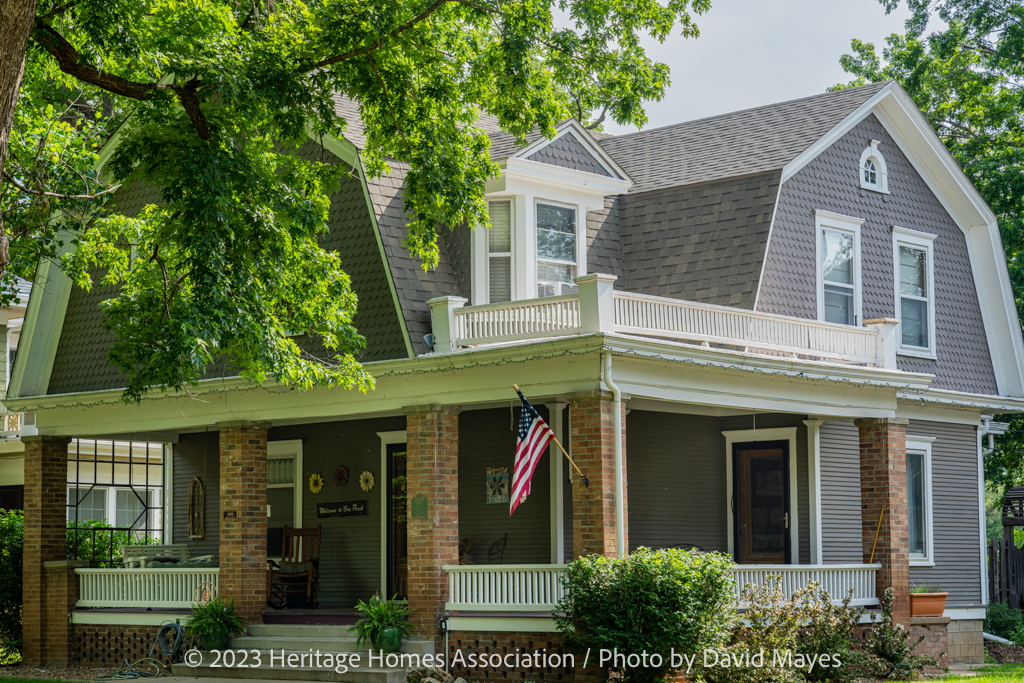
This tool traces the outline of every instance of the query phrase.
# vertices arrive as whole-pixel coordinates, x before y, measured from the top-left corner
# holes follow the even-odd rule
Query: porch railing
[[[570,336],[587,333],[610,332],[668,339],[708,346],[712,344],[769,354],[895,368],[894,319],[869,321],[867,327],[857,327],[682,300],[623,292],[613,290],[614,276],[589,275],[578,278],[579,291],[575,294],[495,304],[465,306],[466,300],[458,297],[442,297],[430,300],[434,351],[442,352],[468,346]]]
[[[449,594],[446,609],[453,611],[552,611],[563,594],[561,575],[566,565],[449,565],[442,568],[448,574]],[[787,596],[816,580],[837,604],[845,598],[849,589],[853,590],[851,606],[867,606],[879,604],[875,594],[875,575],[881,565],[737,565],[732,569],[736,582],[736,597],[738,602],[743,586],[748,583],[763,583],[769,575],[781,577],[783,591]]]
[[[106,569],[79,568],[74,571],[80,578],[80,597],[76,606],[86,608],[122,607],[189,608],[196,600],[196,590],[203,582],[218,586],[219,568],[196,569],[192,568],[140,568]]]

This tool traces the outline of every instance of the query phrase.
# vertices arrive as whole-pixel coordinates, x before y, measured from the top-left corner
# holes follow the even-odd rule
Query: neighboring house
[[[36,413],[40,435],[25,452],[38,506],[26,508],[26,586],[41,587],[45,561],[62,559],[52,510],[66,474],[54,458],[71,438],[124,438],[169,444],[164,540],[219,559],[219,590],[250,623],[263,619],[267,554],[284,526],[322,526],[319,604],[339,614],[376,592],[407,597],[423,648],[472,646],[503,652],[502,633],[529,633],[533,646],[558,646],[549,612],[558,595],[560,564],[582,554],[692,545],[734,556],[740,583],[777,572],[800,584],[815,578],[839,598],[852,588],[855,604],[874,606],[885,587],[894,587],[899,621],[932,632],[951,662],[982,662],[981,621],[987,601],[981,451],[991,414],[1024,412],[1024,346],[995,217],[898,84],[880,83],[626,135],[600,135],[567,120],[552,141],[534,136],[524,149],[492,125],[492,154],[503,172],[487,185],[493,228],[443,233],[438,267],[426,273],[404,249],[403,166],[393,162],[388,178],[367,179],[360,164],[361,130],[351,102],[336,102],[350,126],[344,140],[326,140],[325,147],[352,170],[334,195],[324,247],[338,251],[360,301],[355,323],[369,341],[363,361],[378,383],[368,394],[326,389],[298,392],[212,373],[190,394],[158,393],[134,406],[119,400],[124,379],[105,359],[110,342],[98,306],[111,289],[79,290],[49,264],[41,264],[7,403]],[[124,650],[94,651],[92,641],[154,626],[194,598],[187,580],[155,599],[127,575],[79,570],[79,589],[26,590],[26,662],[128,657]],[[511,518],[495,483],[512,464],[518,411],[513,382],[539,407],[590,481],[583,487],[555,449],[534,475],[532,493]],[[939,585],[949,593],[945,620],[911,621],[908,591],[917,584]],[[158,189],[129,181],[117,194],[117,209],[131,215],[159,197]],[[71,621],[36,616],[43,600],[69,607]],[[336,516],[340,503],[362,501],[365,515]],[[116,587],[116,601],[94,592],[100,581]],[[321,353],[317,339],[299,338],[305,350]]]

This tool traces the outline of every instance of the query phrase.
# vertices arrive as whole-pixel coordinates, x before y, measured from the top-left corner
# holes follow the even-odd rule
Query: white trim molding
[[[930,437],[906,434],[906,453],[919,453],[923,454],[924,496],[924,518],[925,552],[923,557],[910,556],[910,567],[935,567],[934,550],[935,541],[933,517],[933,498],[931,444],[937,439]]]
[[[725,504],[727,512],[728,548],[730,556],[735,557],[734,518],[732,503],[734,488],[733,458],[732,457],[733,445],[739,443],[777,441],[788,441],[789,459],[789,483],[790,543],[789,564],[799,564],[799,524],[797,480],[797,426],[776,428],[721,431],[726,440],[725,456],[726,460],[727,482]]]
[[[885,194],[889,193],[887,186],[887,171],[884,159],[878,148],[880,140],[871,140],[870,144],[861,154],[859,165],[859,172],[860,188]],[[872,171],[875,175],[875,182],[870,182],[867,176],[866,164],[870,160],[874,167]]]
[[[387,445],[407,443],[407,430],[402,430],[379,432],[377,434],[381,441],[379,481],[381,507],[380,512],[380,548],[381,594],[388,595],[387,574],[387,554],[388,548],[387,537],[388,533],[387,524],[387,517],[388,495],[390,491],[390,486],[386,484],[387,462]]]
[[[808,464],[809,498],[810,550],[810,564],[815,565],[823,563],[822,507],[821,492],[820,435],[820,428],[824,421],[820,419],[810,419],[802,421],[808,428]]]
[[[817,320],[825,321],[825,313],[822,238],[825,229],[852,234],[853,239],[852,267],[854,320],[854,326],[863,326],[862,305],[861,248],[861,239],[860,228],[866,220],[818,209],[815,209],[815,249],[817,304]]]
[[[303,443],[301,439],[289,440],[267,441],[267,457],[284,458],[292,457],[294,470],[293,481],[294,494],[293,499],[293,519],[295,528],[302,528],[302,498],[305,487],[303,463]]]
[[[896,332],[898,341],[897,348],[897,355],[921,357],[936,360],[936,308],[934,274],[934,252],[933,245],[936,235],[892,225],[894,277],[894,313],[901,321],[897,326]],[[902,340],[902,310],[900,279],[900,256],[899,251],[902,246],[926,252],[925,294],[922,298],[927,302],[927,323],[928,347],[920,347],[905,345]]]

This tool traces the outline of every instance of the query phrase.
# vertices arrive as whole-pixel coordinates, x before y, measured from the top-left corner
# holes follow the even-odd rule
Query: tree
[[[891,79],[900,83],[922,111],[968,177],[997,215],[1019,315],[1024,319],[1024,5],[1018,0],[905,0],[913,16],[907,21],[905,34],[888,36],[881,60],[870,42],[852,41],[853,53],[842,56],[841,65],[856,79],[838,88]],[[1006,434],[997,438],[997,450],[985,459],[986,481],[1000,493],[1008,486],[1024,484],[1024,420],[1013,416],[999,416],[1012,424]],[[946,28],[924,35],[932,15],[945,22]],[[888,13],[899,5],[901,0],[881,0]]]
[[[3,235],[27,255],[23,263],[5,262],[0,239],[0,285],[10,289],[11,275],[30,272],[33,257],[53,258],[68,238],[77,248],[61,262],[79,285],[90,288],[95,277],[120,289],[103,306],[107,324],[118,336],[109,356],[128,376],[127,400],[138,400],[152,387],[184,388],[195,383],[214,359],[227,356],[244,376],[263,382],[269,375],[302,388],[326,384],[368,388],[373,382],[357,363],[363,340],[350,323],[357,303],[337,257],[317,247],[317,237],[325,231],[329,192],[344,169],[321,160],[302,160],[293,151],[309,137],[341,136],[349,123],[336,117],[331,98],[338,94],[357,103],[366,139],[362,160],[371,175],[387,174],[389,158],[407,163],[405,204],[411,218],[405,245],[429,268],[438,262],[437,231],[458,224],[489,225],[483,183],[499,171],[488,155],[489,139],[475,123],[486,112],[522,142],[533,129],[551,137],[558,122],[571,115],[597,126],[607,116],[620,123],[645,124],[643,101],[662,98],[669,81],[668,67],[649,59],[639,42],[646,33],[663,42],[677,26],[684,38],[698,35],[692,16],[708,10],[710,0],[616,0],[286,0],[279,2],[228,0],[37,0],[0,0],[0,124],[22,145],[2,171]],[[162,204],[133,219],[103,213],[112,189],[133,178],[162,187]],[[106,166],[115,185],[101,183],[88,157],[116,126],[120,142]],[[336,355],[333,359],[307,357],[286,333],[290,330],[318,335]],[[21,62],[16,53],[29,37],[25,70],[29,107],[18,104],[18,120],[10,124]],[[573,27],[557,27],[554,13],[565,12]],[[60,134],[76,155],[64,154]]]

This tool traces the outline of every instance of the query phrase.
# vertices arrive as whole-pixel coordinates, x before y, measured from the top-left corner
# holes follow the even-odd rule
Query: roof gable
[[[524,159],[603,176],[619,180],[629,180],[628,175],[579,122],[571,119],[559,125],[555,136],[551,139],[541,138],[537,139],[526,147],[510,155],[509,158]]]

